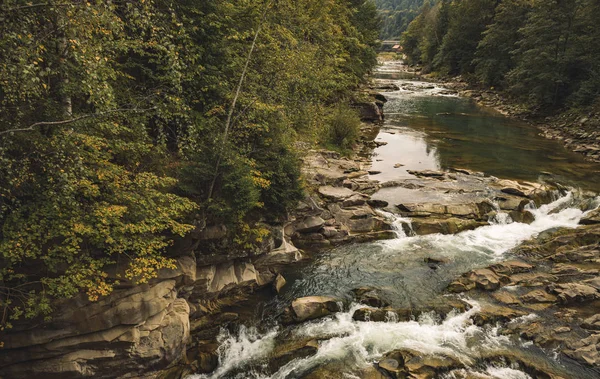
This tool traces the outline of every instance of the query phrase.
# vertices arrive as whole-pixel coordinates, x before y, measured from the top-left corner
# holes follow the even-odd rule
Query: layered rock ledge
[[[506,322],[525,315],[535,314],[534,317],[522,318],[520,322],[503,324],[502,333],[514,334],[533,342],[542,348],[556,350],[577,361],[596,368],[600,367],[600,246],[600,223],[596,222],[597,210],[584,218],[588,224],[575,229],[562,229],[546,232],[514,249],[514,259],[465,273],[447,287],[450,292],[466,293],[477,299],[485,299],[487,303],[475,323]]]

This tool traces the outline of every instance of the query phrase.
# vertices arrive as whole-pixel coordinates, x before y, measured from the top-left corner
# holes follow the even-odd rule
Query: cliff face
[[[164,270],[150,284],[134,285],[116,290],[109,296],[91,304],[83,295],[59,304],[50,321],[17,325],[2,337],[5,344],[0,360],[0,378],[30,377],[59,378],[102,377],[106,378],[138,376],[153,377],[174,362],[185,361],[185,354],[190,346],[192,328],[218,327],[218,323],[205,323],[196,321],[219,311],[219,304],[228,301],[236,301],[240,296],[272,282],[275,278],[276,267],[297,261],[302,255],[292,245],[284,244],[278,248],[265,247],[267,252],[253,256],[229,258],[202,256],[203,263],[198,264],[194,252],[177,258],[177,270]],[[197,240],[197,244],[207,240]]]
[[[96,303],[89,303],[81,297],[63,304],[51,322],[34,325],[27,329],[13,331],[5,336],[5,348],[0,359],[4,377],[56,377],[64,378],[101,375],[106,376],[116,376],[167,363],[179,357],[185,348],[185,343],[190,337],[189,306],[185,300],[177,297],[176,279],[169,279],[150,285],[142,285],[119,291]]]

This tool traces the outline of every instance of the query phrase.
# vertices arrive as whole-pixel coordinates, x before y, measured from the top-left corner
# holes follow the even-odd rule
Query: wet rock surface
[[[539,206],[552,202],[561,191],[550,185],[500,179],[464,169],[453,168],[447,171],[407,171],[415,177],[381,183],[381,190],[373,195],[374,200],[384,203],[388,203],[387,210],[411,219],[410,227],[406,224],[405,231],[408,235],[449,234],[454,234],[488,225],[499,218],[503,217],[515,222],[530,224],[536,219],[527,208],[531,206]]]
[[[379,188],[378,182],[367,177],[370,160],[359,155],[352,158],[343,157],[338,153],[322,150],[314,150],[308,152],[304,160],[304,173],[308,182],[315,190],[297,208],[294,216],[296,220],[287,232],[295,246],[308,250],[317,250],[352,242],[363,242],[380,239],[393,238],[395,235],[388,220],[376,213],[374,209],[387,206],[387,202],[377,201],[370,198]],[[371,150],[367,143],[373,139],[367,138],[356,148]],[[374,126],[364,126],[363,135],[372,135]]]
[[[464,274],[448,286],[448,291],[466,293],[477,299],[492,299],[496,302],[483,307],[474,320],[476,324],[503,323],[503,333],[516,335],[529,340],[544,348],[552,348],[581,363],[599,368],[600,336],[598,332],[600,328],[600,278],[598,274],[600,259],[600,224],[583,225],[576,229],[560,229],[542,234],[538,237],[524,243],[513,251],[513,255],[519,259],[499,263],[483,269],[478,269]],[[531,313],[537,316],[522,318],[520,323],[506,323]]]
[[[342,311],[343,307],[340,299],[326,296],[312,296],[295,299],[286,310],[282,318],[283,322],[288,324],[293,323],[298,323],[327,316],[337,312]]]

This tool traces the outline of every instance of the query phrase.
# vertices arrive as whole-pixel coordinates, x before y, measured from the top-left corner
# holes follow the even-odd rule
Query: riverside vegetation
[[[341,378],[347,373],[364,377],[494,377],[494,370],[522,377],[582,377],[597,373],[600,357],[597,316],[590,315],[598,303],[598,194],[554,184],[500,179],[470,167],[467,151],[458,168],[442,164],[433,139],[419,162],[391,163],[379,156],[387,144],[396,149],[394,137],[407,137],[404,121],[415,127],[431,117],[398,111],[420,96],[440,97],[459,107],[469,100],[454,98],[454,91],[428,83],[384,79],[407,73],[392,61],[378,67],[376,85],[367,81],[377,62],[377,37],[392,38],[401,34],[409,63],[505,91],[533,111],[594,109],[598,92],[594,44],[592,26],[599,7],[592,1],[484,1],[247,0],[86,2],[59,0],[37,3],[14,0],[0,4],[0,352],[0,378],[25,377],[190,378]],[[503,62],[502,50],[489,49],[485,65],[481,45],[497,24],[517,37],[510,43],[503,35],[489,44],[512,43],[509,68],[488,68],[498,82],[486,82],[479,67]],[[571,15],[564,34],[556,37],[553,61],[540,40],[522,42],[565,21],[554,14],[557,6]],[[552,158],[577,164],[582,183],[595,187],[593,164],[583,164],[561,149]],[[518,336],[574,361],[552,361],[534,351],[530,357]],[[528,312],[557,319],[550,334]],[[436,112],[434,118],[474,117],[474,114]],[[527,63],[525,57],[550,59],[549,64]],[[470,300],[457,299],[451,292],[464,292]],[[580,63],[577,76],[569,69],[575,60]],[[547,76],[556,63],[564,71]],[[410,135],[415,153],[421,143]],[[516,259],[498,264],[506,253]],[[391,121],[383,122],[384,103]]]
[[[3,330],[18,320],[52,315],[53,299],[66,299],[84,291],[89,301],[98,301],[122,283],[147,283],[162,269],[176,268],[168,253],[173,241],[209,224],[227,224],[230,238],[243,249],[259,245],[269,232],[256,221],[278,219],[301,198],[303,192],[296,140],[313,146],[332,142],[347,148],[355,139],[358,117],[347,105],[358,86],[377,61],[374,49],[378,28],[374,5],[363,0],[327,1],[160,1],[121,2],[60,0],[36,3],[14,0],[3,2],[0,9],[0,285],[0,326]]]
[[[421,65],[424,72],[439,77],[459,79],[484,92],[484,103],[500,106],[512,114],[518,114],[540,124],[548,137],[563,140],[572,148],[597,161],[600,157],[600,149],[598,145],[600,78],[600,35],[596,25],[600,15],[600,3],[592,0],[538,0],[480,0],[458,1],[425,1],[418,16],[413,20],[402,36],[402,44],[407,63]]]

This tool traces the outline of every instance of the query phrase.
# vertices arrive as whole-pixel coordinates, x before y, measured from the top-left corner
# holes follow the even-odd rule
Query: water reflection
[[[388,144],[376,149],[373,170],[383,171],[376,179],[384,181],[407,177],[406,170],[441,169],[457,167],[480,171],[500,177],[532,181],[552,179],[562,183],[600,192],[600,169],[597,164],[586,162],[581,155],[566,150],[560,143],[540,136],[537,129],[525,123],[508,118],[494,111],[480,107],[468,99],[451,96],[436,96],[441,90],[437,87],[416,92],[397,91],[386,93],[389,102],[385,105],[386,121],[378,140]],[[397,84],[405,89],[408,81],[398,80]],[[401,169],[393,169],[397,163],[404,164]]]

